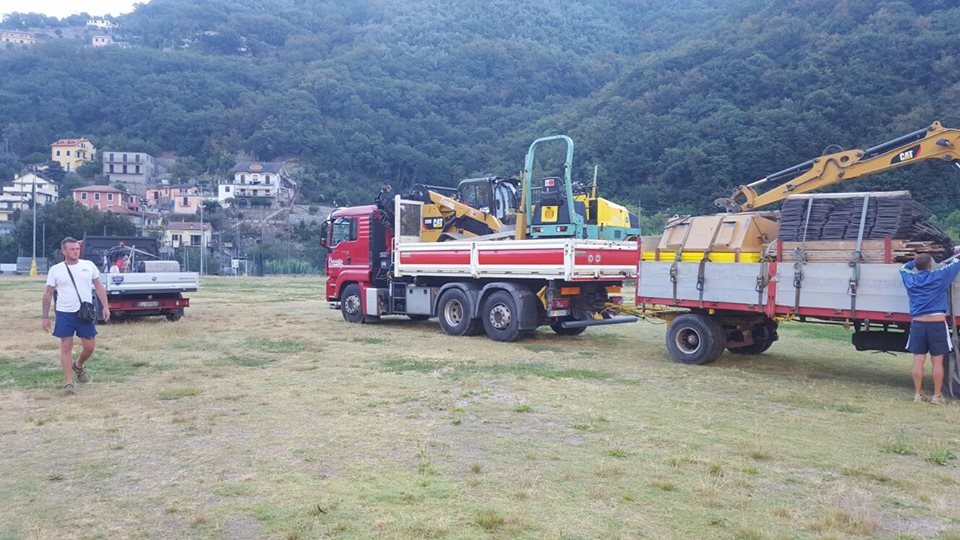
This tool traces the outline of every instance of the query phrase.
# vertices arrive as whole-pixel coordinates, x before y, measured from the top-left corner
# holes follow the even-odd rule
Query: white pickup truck
[[[195,272],[181,272],[178,261],[159,260],[158,240],[145,237],[127,237],[85,236],[82,242],[82,257],[95,263],[101,271],[101,280],[104,284],[112,317],[117,320],[129,318],[151,316],[163,316],[172,321],[180,320],[184,313],[184,308],[189,307],[189,299],[184,297],[184,293],[196,291],[199,286],[199,275]],[[116,264],[121,258],[124,264]]]

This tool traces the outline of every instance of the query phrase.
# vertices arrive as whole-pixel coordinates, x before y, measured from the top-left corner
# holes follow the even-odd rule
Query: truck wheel
[[[180,320],[181,316],[183,315],[182,310],[177,310],[177,311],[170,313],[165,314],[166,319],[173,322]]]
[[[761,354],[770,348],[774,342],[778,339],[777,332],[777,322],[768,319],[766,322],[755,325],[751,331],[753,342],[752,344],[744,347],[727,348],[732,354],[749,355]]]
[[[496,341],[509,342],[515,341],[519,335],[519,315],[515,300],[511,294],[503,290],[494,292],[485,300],[482,315],[483,326],[487,336]]]
[[[438,302],[438,317],[440,325],[445,334],[456,336],[478,335],[483,329],[482,322],[478,319],[470,319],[469,300],[464,292],[458,289],[452,289],[445,292]]]
[[[350,284],[344,288],[341,298],[341,312],[345,321],[352,323],[359,323],[363,321],[364,317],[362,306],[361,290],[358,284]]]
[[[956,360],[951,352],[944,357],[944,377],[942,389],[943,394],[955,399],[960,399],[960,373],[957,372]]]
[[[566,328],[562,327],[560,323],[556,323],[551,325],[551,329],[558,335],[563,336],[574,336],[578,335],[582,333],[586,330],[586,327],[572,328]]]
[[[672,321],[667,329],[666,338],[667,349],[674,360],[680,363],[689,364],[703,364],[711,362],[717,359],[723,351],[725,344],[722,326],[714,319],[706,315],[696,314],[685,314],[679,316]]]

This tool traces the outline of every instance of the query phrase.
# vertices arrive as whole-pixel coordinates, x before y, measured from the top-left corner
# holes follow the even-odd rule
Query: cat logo
[[[891,164],[896,164],[901,163],[915,159],[919,156],[921,145],[916,145],[901,152],[897,155],[892,158]]]

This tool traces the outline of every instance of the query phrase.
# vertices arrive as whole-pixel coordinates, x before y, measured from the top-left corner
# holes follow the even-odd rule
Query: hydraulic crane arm
[[[792,195],[815,191],[839,183],[931,159],[951,160],[960,170],[960,130],[945,128],[938,122],[934,122],[930,127],[905,135],[866,150],[856,149],[824,155],[770,175],[750,184],[739,187],[730,197],[717,199],[714,204],[733,213],[753,210],[779,202]],[[779,185],[763,193],[759,193],[756,188],[767,183],[774,183]]]

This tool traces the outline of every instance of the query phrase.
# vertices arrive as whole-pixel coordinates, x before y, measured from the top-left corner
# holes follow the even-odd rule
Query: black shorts
[[[945,321],[923,322],[915,321],[911,323],[906,349],[911,353],[918,354],[944,355],[952,350],[952,343],[949,336],[949,330]]]

